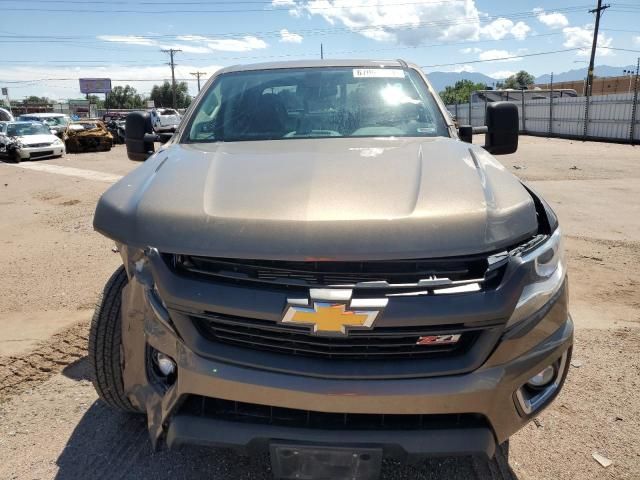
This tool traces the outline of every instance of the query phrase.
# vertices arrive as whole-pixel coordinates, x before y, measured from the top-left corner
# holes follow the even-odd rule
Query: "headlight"
[[[64,143],[58,138],[57,137],[55,141],[54,139],[53,145],[61,145]]]
[[[559,228],[541,245],[537,247],[532,251],[524,254],[522,258],[523,263],[532,263],[533,281],[524,288],[513,313],[507,324],[507,328],[514,325],[541,309],[559,290],[562,286],[566,275],[566,265],[561,232]]]

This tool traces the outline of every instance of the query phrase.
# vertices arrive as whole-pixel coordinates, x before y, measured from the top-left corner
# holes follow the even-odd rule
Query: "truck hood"
[[[99,201],[94,220],[95,229],[119,242],[138,247],[151,246],[165,252],[235,258],[364,260],[445,257],[489,252],[505,248],[534,234],[538,228],[533,200],[518,180],[482,148],[446,138],[339,138],[196,144],[174,144],[160,151],[109,189]]]

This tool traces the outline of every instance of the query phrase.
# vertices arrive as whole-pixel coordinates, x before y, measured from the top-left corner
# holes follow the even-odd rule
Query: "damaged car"
[[[108,151],[112,148],[113,142],[113,137],[103,122],[98,120],[83,120],[70,123],[66,130],[66,146],[68,152],[79,153],[93,151]]]
[[[376,479],[385,457],[413,463],[430,456],[480,455],[489,457],[554,400],[566,379],[573,343],[573,323],[569,313],[566,263],[558,219],[544,199],[503,167],[493,156],[515,152],[518,145],[518,111],[514,103],[488,103],[485,127],[456,126],[420,67],[401,61],[320,60],[237,66],[220,69],[208,82],[169,142],[154,151],[155,135],[144,112],[127,116],[128,158],[146,161],[103,194],[95,210],[94,229],[116,242],[123,264],[108,281],[90,327],[89,352],[96,390],[103,401],[119,411],[145,413],[153,445],[229,447],[249,455],[268,454],[276,478]],[[473,133],[485,133],[484,146],[471,144]]]
[[[26,160],[50,158],[63,156],[66,152],[64,143],[58,137],[51,133],[50,129],[44,124],[39,122],[23,121],[16,121],[14,122],[0,122],[0,158],[17,163]]]

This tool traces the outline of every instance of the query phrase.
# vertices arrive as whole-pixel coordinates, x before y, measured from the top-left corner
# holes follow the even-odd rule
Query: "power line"
[[[101,13],[118,13],[141,14],[145,15],[154,14],[193,14],[216,13],[260,13],[271,12],[288,13],[292,6],[288,6],[284,8],[256,9],[238,9],[216,10],[205,10],[201,9],[195,10],[178,9],[168,10],[133,10],[111,9],[93,9],[89,10],[67,9],[19,8],[12,8],[11,12],[15,12],[60,13],[88,14]],[[312,7],[305,5],[303,9],[310,13],[317,11],[343,9],[352,8],[352,5],[341,7]],[[387,4],[384,6],[398,6],[407,5],[418,6],[444,4],[448,4],[451,2],[436,2],[404,3]],[[357,8],[380,8],[379,4],[373,5],[368,4],[366,5],[356,5]],[[554,12],[574,8],[576,7],[566,7],[564,8],[554,9]],[[527,12],[529,17],[534,17],[539,14],[532,12]]]
[[[419,67],[424,68],[430,68],[461,65],[481,63],[501,61],[505,61],[515,59],[553,54],[574,51],[583,50],[583,48],[570,48],[568,49],[555,50],[553,51],[539,52],[527,54],[509,56],[501,57],[482,60],[478,60],[462,62],[448,63],[444,64],[422,65]]]
[[[475,41],[469,41],[446,43],[423,44],[414,46],[402,46],[375,49],[375,53],[428,48],[451,47],[484,43],[503,42],[508,39],[504,38],[502,39],[490,39]],[[216,57],[206,56],[207,61],[248,60],[299,57],[314,57],[318,54],[309,52],[310,53],[293,53],[276,55],[236,56],[226,56]],[[0,60],[0,64],[23,63],[33,64],[44,63],[69,63],[74,62],[83,63],[83,62],[107,65],[112,65],[114,64],[104,60],[86,60],[70,61],[56,60],[43,62],[22,60]],[[332,51],[332,56],[364,53],[369,54],[373,53],[371,49],[357,49],[353,50]],[[562,32],[553,32],[549,33],[531,35],[527,38],[543,37],[562,35]],[[183,60],[199,62],[204,58],[187,57],[183,57]],[[130,61],[126,63],[148,65],[148,62]]]
[[[583,50],[583,48],[569,48],[571,49],[566,49],[547,51],[518,55],[508,56],[483,60],[478,60],[440,64],[424,65],[419,66],[422,68],[431,68],[447,66],[454,66],[458,65],[482,63],[502,61],[537,56],[549,55],[573,51]],[[25,83],[34,83],[50,81],[76,81],[78,78],[40,78],[42,79],[24,80],[0,80],[4,83],[10,84]],[[146,78],[144,79],[112,79],[113,82],[150,82],[163,81],[166,79],[152,79]],[[187,78],[178,78],[177,81],[188,81],[193,79]]]
[[[410,30],[416,30],[424,28],[457,26],[478,23],[479,28],[499,18],[515,20],[537,16],[532,11],[506,13],[499,16],[488,16],[483,18],[484,22],[480,23],[479,19],[468,19],[464,20],[454,19],[413,23],[409,22],[380,25],[368,25],[360,27],[341,27],[308,29],[296,30],[300,34],[306,36],[336,34],[346,33],[351,34],[375,29]],[[249,35],[264,38],[280,36],[280,30],[273,31],[230,32],[211,34],[212,33],[163,34],[130,35],[136,39],[147,40],[164,40],[185,41],[189,37],[202,37],[202,42],[222,38],[242,38]],[[101,48],[78,44],[78,39],[86,39],[83,43],[103,44],[108,41],[99,39],[93,36],[83,35],[26,35],[14,33],[10,35],[0,35],[0,43],[60,43],[74,41],[73,46],[82,46],[86,48]],[[567,13],[581,11],[587,6],[572,6],[555,9],[554,11]],[[124,42],[112,42],[135,46],[139,45]],[[112,47],[103,47],[103,49],[112,49]],[[116,35],[125,37],[129,35]]]

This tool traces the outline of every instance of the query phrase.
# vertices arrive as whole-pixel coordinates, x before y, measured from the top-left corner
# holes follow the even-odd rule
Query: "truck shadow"
[[[131,415],[115,412],[98,400],[86,412],[74,430],[57,460],[58,472],[56,479],[65,480],[84,478],[178,479],[255,480],[272,478],[267,458],[248,459],[229,450],[189,447],[170,451],[163,447],[159,451],[153,452],[147,432],[145,417],[141,415]],[[471,457],[432,459],[416,466],[407,466],[392,462],[385,462],[381,476],[382,480],[417,479],[487,479],[518,480],[508,463],[508,447],[500,447],[493,460]],[[82,359],[63,370],[65,376],[79,380],[87,378],[88,369],[86,359]]]

